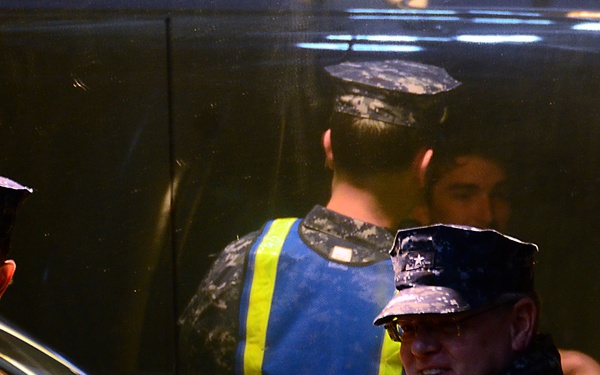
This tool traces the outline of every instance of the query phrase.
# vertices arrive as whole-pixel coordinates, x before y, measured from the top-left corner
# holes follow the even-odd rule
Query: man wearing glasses
[[[476,138],[470,138],[463,135],[473,133],[460,128],[454,133],[459,134],[458,139],[446,138],[446,142],[437,146],[427,169],[424,190],[424,199],[413,211],[413,216],[421,225],[439,223],[464,225],[494,229],[505,233],[511,216],[512,207],[508,165],[506,160],[502,158],[498,149],[502,144],[493,144],[497,141],[483,142]],[[577,375],[600,374],[600,364],[591,356],[576,350],[559,349],[564,375]],[[472,123],[481,128],[486,127],[487,121]],[[448,125],[453,124],[451,119]]]
[[[374,321],[374,325],[384,325],[393,340],[402,342],[400,354],[407,375],[434,375],[451,374],[455,375],[562,374],[559,354],[550,337],[538,333],[539,299],[533,287],[533,268],[536,245],[522,242],[493,230],[481,230],[470,227],[442,225],[434,225],[398,231],[391,253],[394,268],[397,293]]]

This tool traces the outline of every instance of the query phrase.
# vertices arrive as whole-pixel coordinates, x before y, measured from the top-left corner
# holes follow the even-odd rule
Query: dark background
[[[526,8],[500,13],[469,12],[465,3],[445,2],[463,7],[452,12],[388,10],[386,2],[359,3],[362,10],[346,10],[352,3],[285,2],[219,3],[179,4],[164,2],[122,8],[119,4],[72,3],[71,9],[57,2],[3,3],[0,28],[0,173],[36,190],[22,208],[14,233],[12,256],[19,264],[14,284],[1,301],[2,315],[93,374],[175,373],[176,367],[176,319],[217,253],[232,239],[259,228],[268,217],[304,215],[314,204],[325,204],[330,189],[319,142],[330,106],[330,86],[322,67],[346,60],[402,58],[443,66],[464,85],[451,97],[453,125],[447,132],[492,143],[510,159],[516,179],[515,211],[509,234],[540,244],[537,282],[544,303],[542,330],[551,332],[561,347],[579,349],[600,359],[598,301],[600,177],[599,131],[600,91],[600,31],[578,31],[572,26],[596,20],[567,17],[561,9],[569,3],[543,2],[555,9]],[[540,39],[529,43],[468,43],[460,35],[534,35]],[[421,48],[414,52],[398,52],[405,47]],[[395,37],[394,41],[381,41],[381,36]],[[523,8],[537,3],[523,2]]]

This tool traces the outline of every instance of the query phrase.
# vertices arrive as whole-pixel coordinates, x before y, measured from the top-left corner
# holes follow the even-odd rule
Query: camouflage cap
[[[0,176],[0,207],[1,211],[0,220],[0,256],[6,258],[8,254],[10,246],[10,238],[16,217],[16,213],[18,208],[25,198],[31,194],[33,190],[5,177]]]
[[[394,269],[397,293],[374,321],[375,326],[384,324],[395,316],[421,314],[448,314],[471,310],[491,304],[505,295],[523,295],[533,291],[533,276],[534,254],[538,251],[535,244],[525,243],[492,230],[482,230],[470,227],[438,224],[430,226],[401,230],[397,232],[393,248],[390,252]]]
[[[441,123],[445,115],[444,108],[440,101],[439,94],[448,92],[461,84],[454,79],[442,68],[434,66],[415,62],[400,60],[388,60],[384,61],[346,62],[324,68],[333,77],[336,91],[335,111],[363,118],[368,118],[394,124],[411,127],[419,127],[434,122]]]

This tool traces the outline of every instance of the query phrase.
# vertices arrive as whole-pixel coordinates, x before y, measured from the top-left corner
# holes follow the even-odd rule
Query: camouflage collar
[[[324,257],[330,260],[345,264],[364,265],[390,259],[389,251],[393,243],[394,236],[388,229],[353,219],[317,205],[309,213],[303,220],[300,227],[300,235],[311,248]]]
[[[507,368],[497,375],[562,375],[563,373],[561,369],[560,356],[557,349],[549,335],[538,334],[534,338],[532,343],[530,349],[521,356]]]

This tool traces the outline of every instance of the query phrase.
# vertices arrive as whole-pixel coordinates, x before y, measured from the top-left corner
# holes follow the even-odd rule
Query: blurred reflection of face
[[[429,211],[431,223],[441,223],[467,225],[482,228],[491,228],[504,231],[507,226],[511,211],[510,203],[508,198],[505,173],[502,167],[495,162],[479,156],[458,156],[455,161],[456,167],[441,177],[432,190]]]

